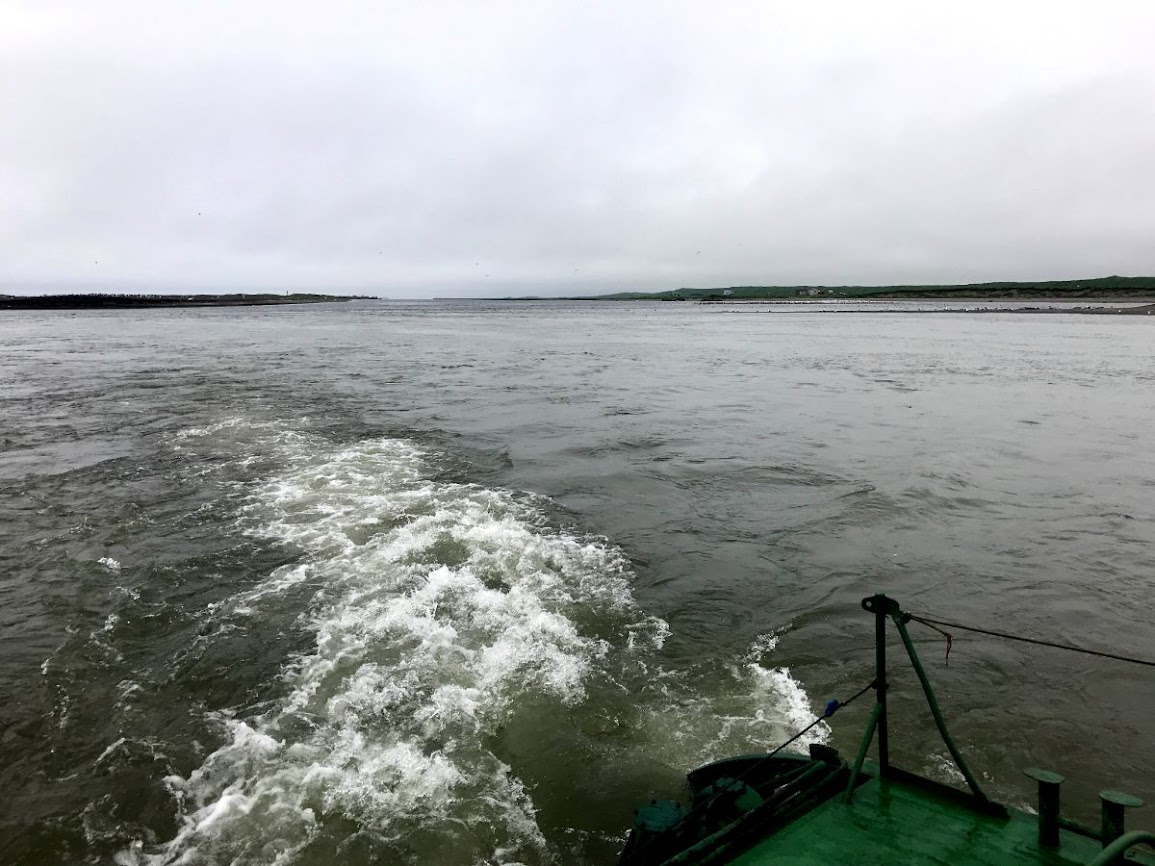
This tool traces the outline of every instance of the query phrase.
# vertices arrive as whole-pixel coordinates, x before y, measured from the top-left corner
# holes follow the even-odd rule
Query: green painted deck
[[[1035,817],[1013,811],[1010,818],[998,818],[972,811],[958,804],[897,782],[872,779],[857,790],[850,805],[837,796],[728,862],[732,866],[796,866],[839,864],[891,866],[942,864],[964,866],[1084,866],[1102,850],[1098,843],[1063,830],[1060,849],[1044,850],[1037,845],[1037,823]]]

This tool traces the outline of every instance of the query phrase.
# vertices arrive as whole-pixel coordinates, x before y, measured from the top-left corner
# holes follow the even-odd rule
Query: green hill
[[[653,293],[628,292],[597,296],[589,299],[606,300],[708,300],[777,299],[807,297],[874,298],[1086,298],[1155,298],[1155,277],[1133,277],[1109,276],[1081,280],[1022,282],[1009,281],[950,285],[838,286],[739,286],[708,288],[685,288]]]

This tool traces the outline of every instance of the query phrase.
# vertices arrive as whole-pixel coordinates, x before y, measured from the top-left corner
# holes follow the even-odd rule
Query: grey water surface
[[[1155,659],[1154,321],[1146,317],[1009,314],[850,314],[643,303],[363,302],[299,307],[5,313],[0,321],[0,860],[9,863],[613,863],[638,800],[680,795],[683,773],[705,760],[772,747],[808,722],[830,697],[845,698],[872,680],[872,623],[859,601],[883,590],[914,611],[1035,637]],[[1101,787],[1155,799],[1155,689],[1151,669],[956,632],[948,665],[943,636],[911,624],[954,733],[986,786],[1013,806],[1031,802],[1027,765],[1063,772],[1065,810],[1093,820]],[[898,763],[949,782],[959,780],[895,644],[891,744]],[[864,698],[813,735],[853,753],[869,708]]]

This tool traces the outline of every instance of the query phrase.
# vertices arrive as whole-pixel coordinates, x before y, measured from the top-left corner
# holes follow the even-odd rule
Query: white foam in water
[[[588,677],[614,649],[630,653],[637,643],[660,647],[666,624],[639,622],[622,554],[603,544],[552,530],[533,507],[508,492],[435,481],[425,453],[408,442],[384,439],[337,450],[307,436],[280,436],[285,471],[259,486],[243,518],[250,531],[300,547],[305,556],[232,601],[233,615],[260,617],[263,604],[306,581],[319,588],[305,617],[316,638],[313,648],[284,669],[288,695],[274,710],[253,719],[223,718],[229,741],[186,778],[171,777],[168,784],[181,805],[182,824],[176,837],[158,849],[122,851],[119,863],[291,863],[327,822],[353,822],[422,862],[452,864],[538,862],[551,859],[526,789],[488,744],[527,703],[574,706],[585,700]],[[696,738],[694,752],[727,745],[729,732],[777,734],[784,721],[751,711],[751,701],[788,714],[788,723],[812,718],[805,695],[784,669],[763,668],[758,660],[774,646],[771,637],[756,646],[737,675],[754,690],[735,702],[733,715],[670,687],[683,711],[679,736],[695,739],[696,712],[715,720],[722,734]],[[612,621],[617,648],[589,624]],[[667,706],[653,716],[668,726]]]
[[[744,657],[725,670],[726,676],[720,679],[714,660],[701,671],[660,671],[655,679],[661,694],[647,696],[643,714],[648,751],[670,766],[690,768],[724,757],[775,748],[815,720],[816,713],[802,687],[791,676],[788,668],[767,666],[765,657],[777,648],[779,633],[758,636]],[[826,743],[831,733],[828,725],[822,721],[788,748],[803,752],[811,743]]]
[[[305,579],[322,586],[310,618],[316,648],[286,669],[290,694],[279,709],[256,719],[226,721],[231,740],[187,778],[172,778],[169,784],[186,807],[182,831],[156,856],[160,862],[226,862],[240,855],[254,862],[286,862],[311,839],[322,817],[336,815],[368,825],[386,839],[433,826],[444,835],[445,862],[473,862],[499,851],[502,863],[540,854],[545,844],[535,824],[531,800],[505,764],[485,748],[484,741],[527,696],[567,704],[581,702],[589,667],[608,650],[605,641],[582,633],[567,613],[579,609],[630,613],[632,604],[621,557],[604,546],[543,529],[536,514],[506,492],[432,481],[422,452],[407,443],[385,439],[330,453],[303,439],[285,453],[288,470],[259,488],[247,516],[259,533],[295,544],[306,552],[304,563],[277,571],[261,585],[236,600],[236,611],[259,616],[263,600]]]
[[[811,707],[809,698],[798,682],[791,677],[789,669],[784,667],[770,668],[763,665],[764,657],[776,650],[781,632],[760,635],[754,642],[746,658],[746,668],[755,681],[755,693],[771,700],[772,704],[785,720],[789,729],[799,730],[812,722],[815,714]],[[831,734],[828,725],[824,721],[798,740],[799,746],[804,748],[811,743],[826,742]]]

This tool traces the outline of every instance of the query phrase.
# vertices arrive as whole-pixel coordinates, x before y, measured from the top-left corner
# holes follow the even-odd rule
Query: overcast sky
[[[1155,2],[1129,2],[774,2],[583,0],[376,2],[356,0],[0,0],[0,290],[319,290],[399,297],[582,293],[756,284],[881,284],[1155,274]]]

